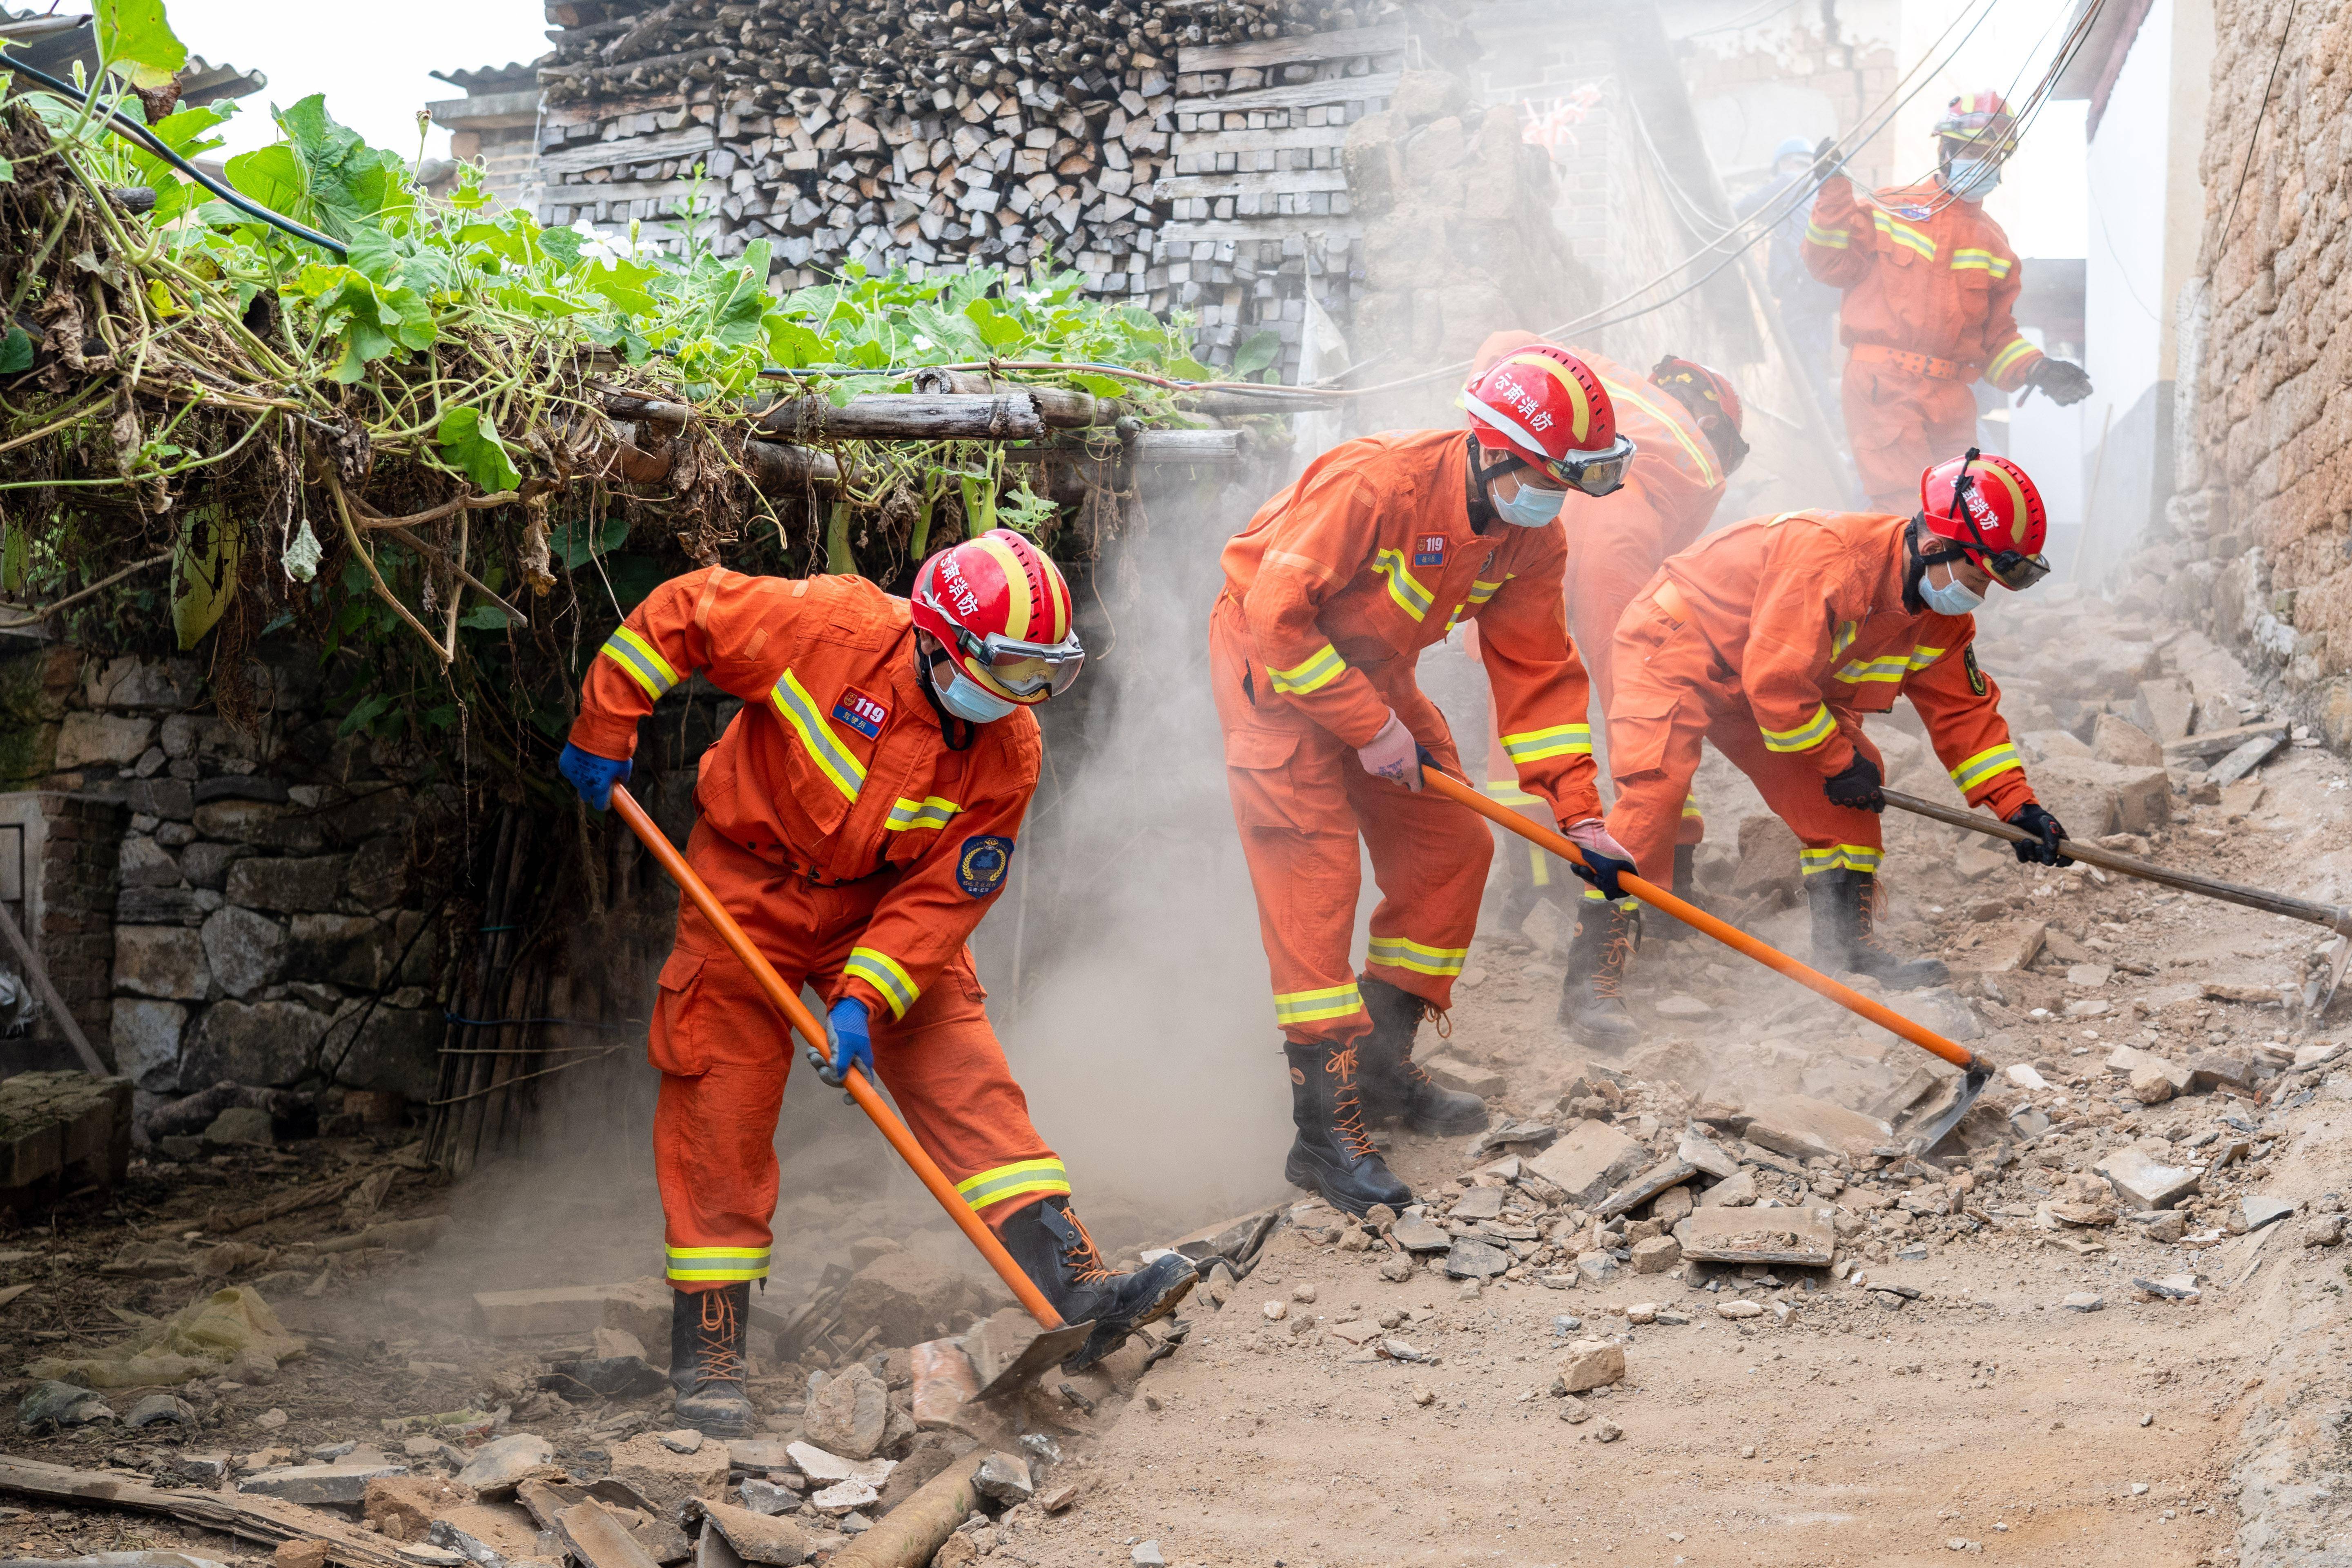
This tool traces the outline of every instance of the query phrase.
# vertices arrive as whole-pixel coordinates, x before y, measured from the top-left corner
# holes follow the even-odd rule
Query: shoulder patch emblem
[[[1963,658],[1964,667],[1971,690],[1980,698],[1988,693],[1988,680],[1979,666],[1972,645],[1964,649]]]
[[[845,687],[832,710],[832,718],[870,740],[876,739],[890,715],[888,706],[856,687]]]
[[[966,838],[958,855],[957,878],[960,888],[969,896],[978,900],[994,893],[1003,882],[1014,847],[1013,839],[1002,836],[985,835]]]
[[[1445,562],[1447,540],[1444,534],[1423,534],[1416,537],[1412,563],[1416,566],[1443,567]]]

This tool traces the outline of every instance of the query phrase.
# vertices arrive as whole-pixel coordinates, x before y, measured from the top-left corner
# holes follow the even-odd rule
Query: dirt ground
[[[1643,1043],[1597,1061],[1556,1024],[1560,920],[1545,905],[1515,930],[1482,928],[1444,1038],[1423,1041],[1444,1071],[1482,1080],[1496,1116],[1568,1127],[1594,1115],[1663,1159],[1693,1131],[1738,1156],[1761,1204],[1832,1208],[1840,1222],[1837,1269],[1705,1266],[1583,1279],[1576,1258],[1627,1240],[1468,1141],[1394,1140],[1391,1160],[1439,1220],[1471,1190],[1501,1185],[1521,1228],[1507,1274],[1465,1282],[1297,1202],[1220,1308],[1214,1274],[1184,1311],[1190,1335],[1146,1371],[1133,1351],[1089,1383],[1091,1413],[1057,1395],[1026,1414],[1064,1455],[1038,1479],[1077,1485],[1066,1512],[1016,1506],[984,1533],[987,1556],[1033,1564],[1900,1564],[1971,1552],[2016,1562],[2156,1564],[2345,1563],[2352,1429],[2341,1219],[2352,1141],[2352,1029],[2301,1012],[2317,929],[2116,879],[2026,868],[1950,829],[1888,815],[1896,935],[1953,964],[1950,985],[1887,1000],[2010,1068],[1938,1156],[1776,1157],[1742,1142],[1742,1106],[1791,1092],[1884,1113],[1933,1085],[1920,1052],[1706,942],[1646,941],[1630,989]],[[491,1340],[472,1310],[473,1290],[622,1278],[656,1215],[638,1153],[436,1184],[410,1133],[134,1164],[131,1184],[0,1231],[0,1283],[34,1287],[0,1307],[0,1364],[119,1336],[128,1313],[165,1313],[222,1282],[256,1287],[310,1350],[261,1379],[181,1384],[197,1425],[0,1433],[9,1454],[163,1477],[196,1450],[268,1460],[353,1441],[404,1452],[386,1419],[476,1408],[548,1438],[575,1476],[600,1475],[621,1440],[667,1425],[667,1394],[573,1403],[541,1384],[581,1336]],[[2177,769],[2165,820],[2118,844],[2182,869],[2335,900],[2352,862],[2352,769],[2325,751],[2293,745],[2227,796]],[[2217,721],[2256,716],[2260,698],[2210,645],[2134,623],[2130,606],[2075,606],[1988,641],[1988,668],[2029,671],[2016,700],[2077,740],[2130,694],[2052,699],[2076,640],[2146,637]],[[800,1270],[768,1293],[787,1312],[826,1264],[901,1250],[953,1282],[925,1305],[952,1331],[992,1306],[941,1224],[843,1178],[800,1193],[778,1226]],[[257,1562],[263,1548],[129,1515],[0,1506],[0,1551],[27,1557],[173,1544],[226,1562]],[[1802,954],[1805,918],[1787,888],[1732,897],[1753,792],[1717,766],[1701,781],[1711,831],[1702,883],[1738,923]],[[893,1347],[866,1341],[755,1369],[765,1434],[801,1436],[810,1372]],[[2127,1148],[2203,1176],[2169,1224],[2133,1211],[2098,1171]],[[342,1196],[232,1234],[253,1252],[216,1255],[226,1211],[381,1172],[392,1178],[373,1213],[348,1214]],[[2243,1081],[2140,1097],[2107,1060],[2123,1045],[2183,1067],[2208,1052],[2237,1062]],[[1568,1345],[1589,1338],[1622,1346],[1625,1377],[1580,1395],[1553,1392]],[[325,1252],[390,1221],[449,1215],[430,1244]],[[1935,760],[1890,739],[1895,784],[1927,793]],[[1097,1226],[1126,1250],[1167,1237],[1110,1215]],[[2246,1231],[2248,1197],[2294,1204],[2285,1219]],[[150,1279],[100,1271],[163,1242]],[[2134,1284],[2187,1277],[2199,1299],[2163,1300]],[[2030,763],[2068,748],[2019,726]],[[219,1279],[171,1270],[174,1240]],[[103,1391],[120,1412],[146,1390]]]

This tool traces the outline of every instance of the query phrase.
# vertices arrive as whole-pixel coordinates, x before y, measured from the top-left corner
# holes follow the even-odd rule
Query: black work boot
[[[1670,890],[1675,897],[1704,910],[1706,905],[1697,897],[1695,883],[1695,862],[1696,846],[1677,844],[1675,848],[1673,879]],[[1654,932],[1647,932],[1662,942],[1677,942],[1690,939],[1695,933],[1692,928],[1679,920],[1660,911],[1653,911],[1656,916]]]
[[[1621,994],[1623,973],[1635,945],[1639,927],[1637,912],[1605,900],[1583,899],[1577,903],[1578,921],[1575,936],[1568,953],[1558,1019],[1579,1040],[1597,1050],[1620,1051],[1639,1042],[1640,1031],[1624,1007]]]
[[[1004,1222],[999,1236],[1009,1252],[1069,1324],[1092,1321],[1096,1328],[1083,1347],[1061,1363],[1065,1370],[1081,1371],[1119,1347],[1135,1329],[1169,1315],[1198,1280],[1191,1260],[1172,1253],[1135,1272],[1117,1273],[1107,1267],[1087,1231],[1063,1196],[1052,1195],[1016,1212]]]
[[[1843,868],[1816,873],[1804,879],[1811,919],[1815,965],[1832,973],[1845,972],[1871,975],[1891,989],[1910,989],[1944,984],[1950,975],[1947,965],[1938,959],[1907,957],[1891,949],[1875,929],[1879,889],[1873,874]]]
[[[1284,1167],[1286,1179],[1297,1187],[1317,1193],[1349,1214],[1361,1215],[1376,1204],[1400,1210],[1414,1201],[1412,1192],[1390,1172],[1364,1127],[1356,1076],[1358,1047],[1320,1044],[1286,1045],[1297,1134]]]
[[[1476,1096],[1439,1087],[1412,1058],[1418,1026],[1424,1017],[1436,1016],[1433,1005],[1389,983],[1365,975],[1359,983],[1362,1004],[1373,1021],[1372,1032],[1357,1042],[1360,1072],[1360,1091],[1366,1116],[1377,1126],[1401,1121],[1409,1131],[1427,1135],[1459,1135],[1484,1131],[1490,1121],[1484,1104]]]
[[[754,1412],[746,1392],[745,1334],[750,1283],[733,1282],[698,1294],[673,1290],[670,1380],[677,1392],[676,1413],[680,1422],[709,1436],[730,1437],[748,1436],[752,1427]]]

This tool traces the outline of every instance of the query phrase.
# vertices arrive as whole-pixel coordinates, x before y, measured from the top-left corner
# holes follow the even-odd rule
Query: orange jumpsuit
[[[1710,521],[1726,488],[1727,477],[1712,445],[1683,404],[1670,393],[1596,353],[1570,347],[1601,378],[1611,398],[1619,431],[1635,442],[1635,455],[1622,489],[1599,499],[1570,490],[1560,514],[1568,542],[1565,587],[1569,627],[1605,715],[1613,710],[1613,635],[1626,607],[1642,592],[1663,561],[1696,542]],[[1499,742],[1490,703],[1490,739],[1485,794],[1522,809],[1538,803],[1518,788]],[[1493,333],[1482,345],[1475,365],[1477,371],[1536,338],[1521,331]],[[1678,842],[1697,845],[1704,837],[1704,821],[1693,801],[1687,804]],[[1536,886],[1553,886],[1553,872],[1541,850],[1522,845]],[[1465,639],[1465,652],[1475,656],[1475,636]]]
[[[1526,530],[1496,520],[1475,532],[1468,520],[1466,431],[1390,432],[1335,447],[1264,507],[1222,552],[1226,585],[1211,616],[1211,669],[1224,739],[1231,797],[1255,890],[1278,1023],[1292,1042],[1344,1044],[1370,1031],[1349,953],[1360,883],[1358,833],[1361,830],[1383,898],[1371,918],[1368,973],[1445,1009],[1469,945],[1492,847],[1486,825],[1451,802],[1369,775],[1355,754],[1395,712],[1444,768],[1459,772],[1459,758],[1444,720],[1413,680],[1418,652],[1475,616],[1515,776],[1565,825],[1598,815],[1585,673],[1567,634],[1559,586],[1567,554],[1560,524]]]
[[[1069,1192],[1066,1170],[1036,1132],[987,1017],[965,940],[1001,891],[1043,757],[1037,723],[1026,709],[971,731],[968,748],[952,750],[917,673],[909,605],[856,576],[771,579],[709,567],[662,584],[611,636],[587,674],[571,741],[598,756],[629,758],[639,722],[677,682],[698,672],[745,704],[701,762],[688,859],[790,985],[866,1004],[878,1073],[917,1138],[992,1226],[1047,1194]],[[788,1030],[753,979],[689,901],[682,900],[674,950],[660,973],[648,1056],[663,1075],[655,1120],[656,1166],[666,1215],[668,1280],[687,1292],[767,1276],[779,1174],[772,1142],[792,1055]]]
[[[1976,444],[1977,407],[1969,384],[1980,375],[2003,391],[2016,391],[2044,355],[2018,332],[2013,310],[2021,287],[2020,262],[2000,226],[1977,205],[1954,199],[1934,181],[1873,193],[1866,203],[1856,198],[1850,180],[1835,174],[1823,184],[1811,214],[1801,254],[1815,278],[1843,289],[1841,339],[1853,349],[1843,374],[1842,398],[1853,456],[1872,507],[1907,514],[1916,508],[1920,473]]]
[[[1704,737],[1745,772],[1801,839],[1803,872],[1879,870],[1883,846],[1878,815],[1830,802],[1822,786],[1862,752],[1885,764],[1861,731],[1864,715],[1889,710],[1898,693],[1910,698],[1939,757],[1969,802],[2005,818],[2035,798],[1998,708],[2000,692],[1973,658],[1974,617],[1911,612],[1904,604],[1906,517],[1802,510],[1735,524],[1669,560],[1618,628],[1619,701],[1611,713],[1611,767],[1619,793],[1607,826],[1651,880],[1670,875],[1675,829]]]

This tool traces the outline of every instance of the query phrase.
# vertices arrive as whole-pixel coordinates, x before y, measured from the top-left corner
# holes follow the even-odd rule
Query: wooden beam
[[[1349,127],[1345,124],[1275,129],[1177,132],[1172,139],[1172,152],[1177,157],[1200,153],[1246,153],[1265,152],[1314,151],[1345,146]]]
[[[1174,113],[1234,112],[1255,109],[1298,108],[1386,100],[1395,92],[1400,81],[1400,74],[1389,72],[1233,92],[1217,97],[1177,100]]]
[[[1169,198],[1222,197],[1243,195],[1274,195],[1344,193],[1349,187],[1346,173],[1340,169],[1252,171],[1174,176],[1159,183]]]
[[[1352,238],[1362,235],[1361,223],[1351,217],[1287,215],[1269,215],[1255,220],[1188,220],[1166,222],[1157,232],[1160,239],[1169,244],[1231,240],[1255,241],[1285,237],[1303,232],[1312,235],[1341,235]]]
[[[302,1539],[324,1542],[330,1561],[352,1568],[416,1568],[388,1541],[323,1511],[258,1495],[150,1487],[143,1480],[104,1472],[84,1470],[9,1456],[0,1458],[0,1491],[54,1502],[158,1514],[267,1545]]]
[[[26,971],[26,976],[88,1071],[100,1077],[110,1076],[112,1071],[100,1058],[53,984],[26,936],[4,905],[0,907],[0,932]]]
[[[984,395],[870,394],[853,397],[845,406],[836,407],[823,396],[793,399],[776,406],[760,420],[761,427],[771,434],[803,442],[821,438],[930,440],[950,439],[1029,440],[1042,437],[1046,429],[1036,398],[1026,392],[1001,392]]]
[[[1402,51],[1406,47],[1406,29],[1400,24],[1334,31],[1304,37],[1234,44],[1179,47],[1176,70],[1183,74],[1259,68]]]
[[[545,176],[585,172],[589,170],[681,159],[713,151],[718,143],[713,127],[696,124],[675,132],[592,143],[540,155],[537,170]]]

